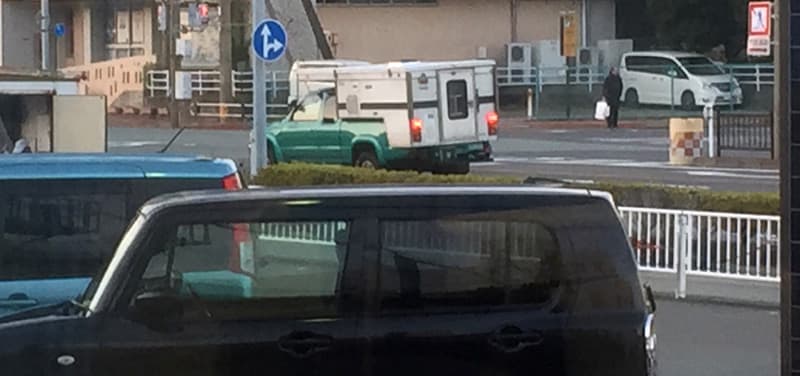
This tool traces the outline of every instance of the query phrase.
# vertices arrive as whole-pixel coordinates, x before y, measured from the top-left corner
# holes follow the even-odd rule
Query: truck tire
[[[364,151],[359,154],[354,164],[355,167],[365,168],[372,169],[376,169],[380,166],[376,156],[374,152],[370,151]]]

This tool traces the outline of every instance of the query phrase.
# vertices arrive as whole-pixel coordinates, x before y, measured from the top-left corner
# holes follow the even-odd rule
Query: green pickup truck
[[[294,161],[328,164],[337,164],[368,168],[405,169],[438,173],[451,173],[462,174],[469,173],[469,160],[482,160],[490,151],[488,142],[477,142],[419,147],[391,147],[387,135],[387,125],[383,119],[339,118],[337,112],[337,102],[333,90],[329,89],[310,93],[298,104],[294,105],[289,115],[281,121],[269,124],[266,129],[268,144],[268,159],[270,164]],[[412,118],[411,130],[416,126]]]

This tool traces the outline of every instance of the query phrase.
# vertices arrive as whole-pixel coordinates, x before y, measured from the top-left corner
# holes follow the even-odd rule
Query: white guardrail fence
[[[591,92],[592,86],[602,85],[608,70],[594,66],[542,68],[533,67],[522,69],[515,67],[497,66],[496,85],[502,87],[525,86],[537,87],[540,92],[543,86],[550,85],[563,85],[567,83],[567,73],[569,73],[569,85],[585,85]],[[727,72],[731,74],[743,85],[754,85],[757,92],[761,91],[762,87],[771,87],[774,81],[774,69],[772,64],[732,64],[720,66]],[[193,92],[201,95],[220,91],[220,72],[215,70],[191,70]],[[169,83],[167,70],[149,70],[146,77],[145,88],[150,96],[167,95]],[[281,92],[289,92],[289,71],[272,71],[267,73],[266,86],[269,93],[274,97]],[[252,92],[252,71],[234,71],[232,73],[232,96]]]
[[[770,282],[779,282],[779,244],[780,222],[778,216],[755,215],[728,213],[658,209],[630,207],[620,207],[621,219],[630,239],[635,258],[640,270],[676,274],[679,282],[678,292],[680,297],[685,296],[686,276],[690,275]],[[270,240],[289,240],[333,245],[336,232],[346,226],[343,222],[295,223],[268,224],[263,226],[260,238]],[[484,228],[487,224],[474,224],[480,228],[474,229],[475,239],[459,239],[447,240],[448,244],[418,244],[419,247],[442,247],[470,254],[482,254],[481,233],[492,229]],[[390,234],[386,234],[387,241],[405,243],[401,238],[414,237],[414,233],[425,230],[399,226]],[[511,253],[520,257],[528,253],[526,244],[515,244],[517,249]]]

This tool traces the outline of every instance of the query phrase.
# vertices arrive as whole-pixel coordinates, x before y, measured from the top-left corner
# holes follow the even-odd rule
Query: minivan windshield
[[[686,57],[677,59],[686,69],[690,74],[704,76],[722,75],[726,73],[717,65],[707,57],[697,56],[699,57]]]

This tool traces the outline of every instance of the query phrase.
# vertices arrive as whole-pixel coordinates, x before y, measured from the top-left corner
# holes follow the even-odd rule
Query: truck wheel
[[[370,151],[367,151],[360,153],[358,157],[355,162],[355,167],[365,168],[372,169],[376,169],[379,167],[379,163],[374,153]]]

